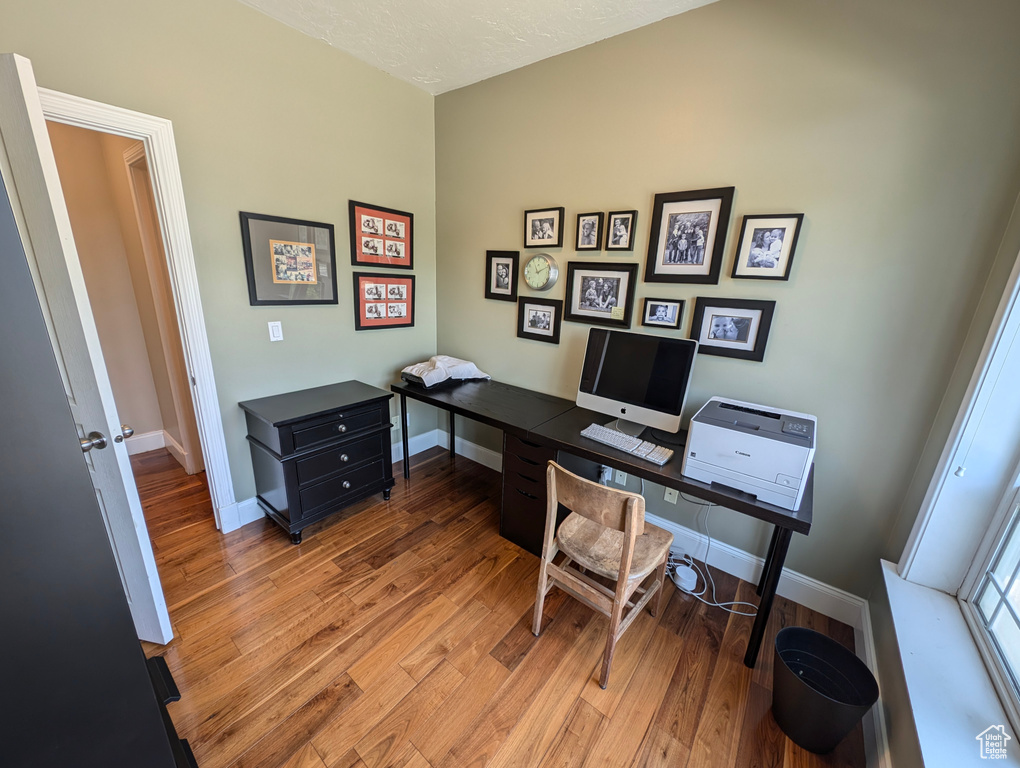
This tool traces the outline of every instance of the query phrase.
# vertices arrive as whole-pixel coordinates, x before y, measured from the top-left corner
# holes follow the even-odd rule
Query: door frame
[[[139,140],[143,143],[148,160],[150,176],[188,375],[192,384],[191,391],[216,524],[223,534],[241,526],[227,454],[226,444],[200,295],[191,238],[171,121],[40,87],[38,91],[44,115],[47,120]]]

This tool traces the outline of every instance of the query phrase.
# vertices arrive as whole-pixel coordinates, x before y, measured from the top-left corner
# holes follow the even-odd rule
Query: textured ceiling
[[[239,0],[263,13],[433,94],[449,91],[710,3],[716,0],[375,0],[368,2],[352,0]]]

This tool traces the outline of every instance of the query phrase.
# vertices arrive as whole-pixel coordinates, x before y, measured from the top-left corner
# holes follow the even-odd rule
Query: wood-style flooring
[[[166,647],[145,644],[147,654],[165,656],[183,697],[168,707],[180,736],[189,740],[201,768],[347,768],[493,766],[536,768],[659,766],[682,768],[865,766],[861,726],[831,754],[819,757],[794,746],[771,717],[772,637],[783,625],[811,626],[852,647],[852,629],[778,597],[757,669],[750,670],[741,663],[752,620],[707,607],[668,585],[668,606],[655,620],[645,611],[620,640],[607,691],[596,684],[607,620],[555,589],[547,599],[544,631],[538,640],[530,632],[539,561],[498,535],[499,473],[435,449],[413,460],[410,482],[402,480],[399,463],[391,500],[367,499],[340,517],[306,530],[300,546],[268,519],[222,536],[214,527],[203,475],[188,477],[164,450],[132,458],[176,638]],[[753,586],[716,570],[719,600],[756,600]]]

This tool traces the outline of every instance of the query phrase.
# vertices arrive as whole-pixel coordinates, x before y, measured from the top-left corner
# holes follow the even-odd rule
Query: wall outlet
[[[678,504],[678,497],[679,493],[678,490],[671,488],[666,488],[664,492],[664,500],[669,503],[674,504]]]
[[[619,470],[615,470],[615,482],[622,486],[627,484],[628,474]]]

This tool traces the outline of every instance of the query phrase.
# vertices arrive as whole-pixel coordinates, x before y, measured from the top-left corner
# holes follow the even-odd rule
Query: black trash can
[[[777,724],[796,744],[814,753],[827,753],[834,749],[856,725],[878,699],[878,684],[865,664],[853,653],[837,642],[815,631],[801,627],[786,627],[777,634],[774,654],[772,711]]]

